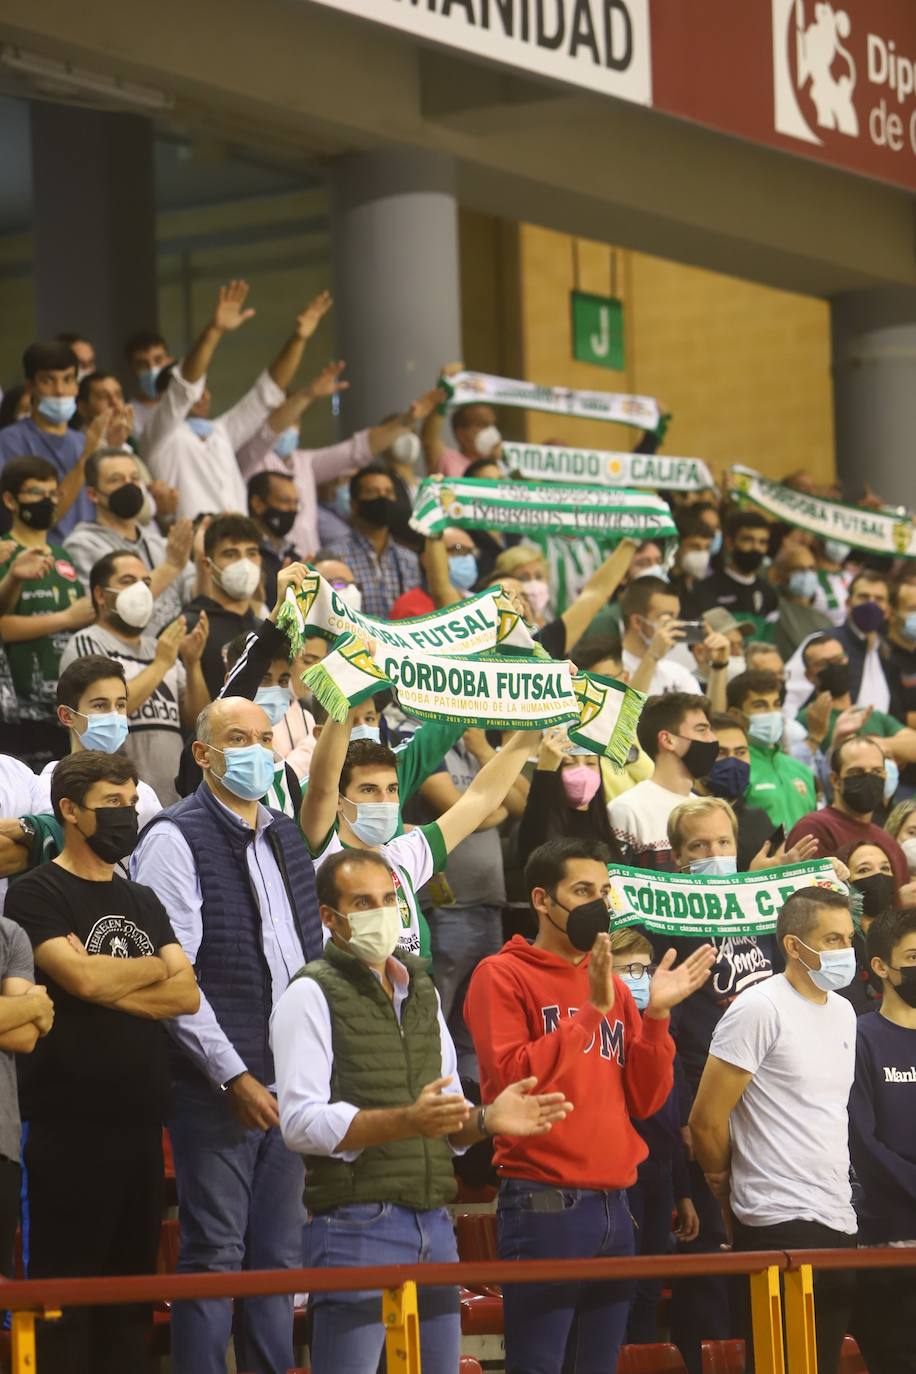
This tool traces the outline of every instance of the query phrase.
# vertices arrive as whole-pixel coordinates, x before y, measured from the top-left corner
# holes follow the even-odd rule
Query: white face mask
[[[351,930],[348,948],[357,958],[368,963],[379,963],[385,960],[394,952],[402,931],[402,924],[397,904],[379,908],[345,914]]]
[[[230,597],[237,600],[247,599],[255,593],[260,582],[261,572],[260,565],[247,558],[241,558],[220,569],[214,568],[214,574],[219,587]]]
[[[391,446],[391,454],[394,459],[405,464],[415,465],[419,460],[422,454],[422,446],[418,435],[412,431],[408,431],[397,436]]]
[[[907,859],[910,874],[916,873],[916,835],[899,842],[902,849]]]
[[[144,582],[139,581],[119,591],[114,600],[114,611],[123,622],[133,628],[142,630],[148,623],[152,615],[154,600],[151,590]]]
[[[480,430],[475,437],[474,444],[476,451],[481,458],[489,458],[502,441],[502,434],[494,424]]]
[[[532,578],[521,585],[534,615],[542,615],[547,607],[549,599],[549,589],[548,584],[543,578]]]
[[[690,873],[695,875],[699,874],[723,876],[737,874],[737,857],[733,855],[713,855],[692,861],[689,866]]]
[[[730,655],[728,664],[727,675],[727,681],[731,681],[735,677],[743,673],[746,669],[746,662],[743,656]]]
[[[708,571],[710,560],[710,552],[703,550],[689,550],[681,555],[680,566],[685,575],[699,579],[704,578]]]
[[[360,611],[362,606],[362,595],[360,587],[354,583],[350,583],[345,587],[338,590],[338,594],[345,603],[352,609],[356,611]]]

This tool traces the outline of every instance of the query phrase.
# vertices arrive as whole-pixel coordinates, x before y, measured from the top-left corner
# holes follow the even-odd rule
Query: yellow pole
[[[399,1287],[383,1290],[382,1314],[386,1335],[386,1357],[388,1374],[421,1374],[417,1295],[416,1284],[409,1280]]]
[[[48,1309],[36,1311],[16,1311],[12,1313],[12,1338],[11,1342],[12,1374],[35,1374],[37,1368],[36,1359],[35,1320],[55,1320],[61,1317],[61,1311]]]
[[[774,1265],[750,1276],[753,1338],[756,1374],[785,1374],[779,1271]]]
[[[788,1271],[785,1275],[786,1342],[789,1374],[817,1374],[816,1337],[812,1265],[802,1264],[798,1270]]]

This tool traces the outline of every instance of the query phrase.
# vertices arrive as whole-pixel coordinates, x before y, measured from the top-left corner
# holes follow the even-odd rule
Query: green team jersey
[[[56,691],[61,656],[71,636],[64,631],[34,639],[6,644],[6,653],[18,702],[19,720],[49,720],[54,718],[56,709]],[[18,616],[35,616],[63,611],[84,595],[84,590],[66,551],[61,546],[50,545],[54,563],[45,578],[23,581],[18,601],[9,613]],[[11,557],[0,565],[1,578],[9,565],[26,547],[17,543]]]

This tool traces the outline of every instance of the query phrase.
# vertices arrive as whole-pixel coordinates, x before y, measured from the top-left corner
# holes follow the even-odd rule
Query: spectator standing
[[[858,706],[870,706],[882,712],[891,711],[891,688],[894,677],[890,651],[884,637],[890,605],[888,580],[883,574],[864,568],[850,582],[845,624],[836,629],[836,636],[846,649],[850,670],[850,689],[853,701]]]
[[[867,934],[874,921],[903,903],[897,896],[897,887],[890,858],[885,849],[868,841],[858,841],[842,848],[838,857],[848,867],[850,889],[858,894],[861,908],[857,917],[853,945],[856,955],[856,975],[850,984],[839,993],[851,1002],[858,1016],[877,1010],[882,996],[882,984],[871,968],[866,946]]]
[[[488,1136],[542,1135],[572,1108],[559,1093],[533,1098],[534,1077],[511,1085],[489,1104],[472,1110],[456,1080],[456,1057],[433,985],[417,960],[394,958],[401,925],[392,872],[380,854],[342,851],[328,859],[317,879],[321,914],[330,936],[322,955],[298,974],[272,1014],[271,1040],[276,1060],[281,1124],[287,1146],[306,1157],[305,1201],[310,1213],[304,1234],[306,1266],[363,1266],[369,1253],[376,1263],[456,1262],[457,1256],[452,1220],[445,1206],[455,1195],[452,1155]],[[313,1294],[312,1367],[375,1374],[384,1340],[378,1292]],[[461,1337],[456,1289],[422,1289],[419,1300],[421,1357],[427,1370],[457,1370]]]
[[[154,1273],[162,1208],[162,1133],[169,1097],[166,1037],[157,1023],[198,1008],[198,991],[194,973],[175,938],[166,911],[152,891],[117,875],[114,866],[129,854],[138,836],[136,773],[131,759],[83,750],[58,764],[52,783],[52,806],[65,834],[60,856],[21,878],[7,896],[8,913],[27,933],[55,1006],[56,1028],[38,1046],[20,1080],[21,1107],[26,1125],[24,1152],[29,1277],[38,1278]],[[59,1322],[39,1324],[38,1366],[52,1374],[95,1374],[148,1368],[149,1306],[135,1305],[69,1309]]]
[[[426,417],[420,433],[428,472],[454,477],[463,476],[470,465],[476,462],[499,458],[502,436],[497,426],[497,412],[488,403],[469,403],[455,408],[451,413],[450,420],[456,447],[451,449],[443,442],[442,433],[445,405],[433,408]],[[465,370],[462,362],[442,366],[440,375],[445,378]]]
[[[329,553],[347,564],[353,571],[362,591],[362,611],[384,619],[389,617],[391,609],[398,597],[417,586],[421,580],[419,559],[415,553],[395,543],[391,536],[391,527],[397,515],[394,484],[389,473],[382,466],[370,465],[355,474],[350,481],[352,527],[348,537],[328,549]]]
[[[613,834],[602,787],[601,759],[594,753],[572,743],[563,726],[547,729],[541,738],[536,765],[515,842],[519,863],[523,866],[532,852],[550,839],[568,838],[595,839],[605,844],[612,855],[619,859],[619,848]]]
[[[890,592],[891,615],[887,639],[890,661],[886,667],[890,671],[892,686],[891,703],[894,714],[907,726],[916,727],[916,584],[902,581],[892,584]]]
[[[81,464],[88,437],[70,428],[69,423],[75,412],[77,389],[77,360],[71,349],[63,343],[32,343],[23,354],[23,370],[29,385],[30,414],[25,418],[7,426],[0,431],[0,469],[11,460],[28,455],[39,457],[51,465],[61,487],[61,501],[51,536],[58,544],[78,521],[92,518],[92,510],[82,486]]]
[[[737,820],[737,858],[739,871],[746,871],[769,840],[775,828],[769,816],[762,808],[748,805],[745,796],[750,780],[750,752],[746,717],[735,713],[711,713],[709,719],[719,746],[718,756],[705,778],[696,780],[695,789],[697,793],[721,798],[731,806]]]
[[[854,1073],[856,1024],[852,1005],[835,993],[854,976],[853,925],[845,895],[818,887],[798,890],[784,904],[777,919],[777,942],[786,960],[786,970],[740,995],[718,1023],[690,1119],[694,1151],[710,1187],[725,1208],[736,1251],[855,1247],[857,1224],[850,1191],[847,1103]],[[817,1365],[822,1374],[835,1374],[851,1308],[854,1279],[851,1271],[816,1271],[814,1281],[817,1312]]]
[[[208,706],[199,716],[194,753],[205,779],[193,794],[163,812],[146,828],[130,868],[135,879],[150,885],[169,910],[178,937],[199,975],[200,1010],[171,1022],[175,1100],[169,1127],[175,1161],[181,1235],[178,1271],[230,1272],[246,1268],[295,1268],[302,1263],[302,1162],[285,1148],[281,1137],[268,1025],[271,1012],[295,972],[321,954],[322,940],[312,867],[295,822],[260,803],[274,776],[271,725],[264,711],[249,700],[225,698]],[[286,1370],[292,1366],[292,1294],[248,1299],[177,1302],[172,1313],[172,1356],[176,1374],[225,1374],[228,1339],[234,1333],[238,1369]]]
[[[106,555],[93,566],[89,587],[97,617],[95,624],[73,635],[60,660],[61,673],[77,659],[91,654],[111,658],[121,663],[128,686],[128,737],[125,747],[146,782],[151,785],[164,806],[177,797],[174,784],[181,754],[183,729],[190,729],[209,697],[200,664],[207,633],[206,616],[202,616],[192,632],[187,634],[184,616],[171,623],[157,639],[144,633],[154,611],[150,572],[134,554],[114,553]]]
[[[785,753],[781,745],[786,723],[781,709],[784,688],[775,674],[755,669],[744,672],[728,683],[726,690],[729,713],[744,716],[747,722],[750,762],[750,783],[745,796],[750,805],[765,810],[774,825],[792,826],[816,806],[816,791],[812,774],[801,762]]]
[[[670,584],[658,577],[648,574],[631,579],[620,600],[620,613],[623,630],[623,667],[633,676],[646,655],[657,664],[648,691],[653,695],[671,691],[700,695],[700,686],[695,676],[681,665],[670,659],[671,650],[685,637],[680,625],[680,603]],[[726,645],[724,656],[727,664],[728,650]]]
[[[28,865],[22,862],[12,869],[6,866],[9,854],[29,848],[31,839],[19,818],[31,815],[44,809],[39,803],[41,799],[40,783],[33,770],[14,756],[0,753],[0,818],[0,834],[4,841],[2,848],[8,851],[0,861],[0,872],[7,874],[23,870]],[[2,914],[8,884],[5,876],[0,878],[0,914]],[[11,850],[9,846],[16,846],[16,850]]]
[[[141,524],[138,519],[146,499],[139,462],[133,453],[102,449],[91,455],[85,465],[86,489],[94,507],[95,518],[76,525],[63,544],[84,586],[88,584],[92,566],[104,555],[115,551],[135,554],[151,571],[150,589],[156,602],[148,628],[150,634],[155,635],[175,619],[194,594],[196,579],[190,560],[193,536],[191,521],[184,519],[173,525],[166,540],[153,522]]]
[[[482,1097],[492,1100],[509,1084],[530,1074],[545,1091],[559,1092],[574,1103],[576,1120],[554,1124],[549,1143],[496,1138],[494,1161],[501,1180],[497,1214],[500,1259],[562,1259],[634,1254],[633,1230],[626,1195],[648,1150],[631,1121],[657,1112],[672,1090],[674,1046],[668,1032],[669,1010],[707,978],[710,952],[701,950],[675,971],[673,950],[660,961],[643,1021],[625,984],[613,975],[609,935],[607,850],[595,841],[557,840],[540,847],[527,862],[524,881],[539,927],[534,944],[518,936],[479,966],[472,979],[465,1008],[480,1064]],[[577,1322],[577,1359],[582,1368],[615,1369],[631,1303],[627,1284],[565,1282],[558,1284],[510,1284],[504,1290],[507,1374],[560,1374],[573,1321]]]
[[[202,670],[209,698],[218,696],[225,676],[224,646],[240,634],[255,632],[259,625],[264,598],[260,590],[262,577],[261,535],[257,525],[243,514],[227,513],[218,516],[207,523],[203,537],[203,568],[208,579],[208,590],[202,588],[187,608],[188,615],[198,614],[206,620],[208,631],[202,658]]]
[[[135,385],[133,407],[133,434],[136,440],[141,440],[148,421],[159,400],[156,384],[159,373],[174,360],[162,335],[154,331],[138,331],[127,340],[124,351],[127,366],[134,379]]]
[[[299,505],[299,494],[291,476],[262,470],[249,480],[247,507],[250,519],[257,527],[260,538],[260,563],[263,579],[263,601],[272,606],[276,598],[277,576],[281,569],[290,563],[299,561],[314,551],[298,551],[289,537],[297,518]]]
[[[880,1009],[860,1018],[857,1024],[855,1077],[849,1103],[851,1156],[859,1188],[856,1200],[862,1244],[909,1246],[916,1244],[916,1078],[912,1072],[916,1059],[916,912],[911,910],[878,916],[868,931],[867,948],[871,969],[883,989]],[[911,1270],[860,1271],[857,1313],[853,1328],[870,1370],[880,1373],[911,1368],[916,1327],[916,1291]]]
[[[672,863],[667,824],[671,812],[690,794],[695,780],[706,776],[718,757],[719,746],[709,722],[710,703],[707,697],[685,692],[670,692],[649,697],[643,708],[637,727],[639,744],[655,765],[654,774],[614,799],[609,806],[610,827],[627,863],[642,868],[671,869]]]
[[[12,515],[11,536],[0,575],[8,568],[14,598],[0,619],[0,636],[4,641],[17,702],[15,719],[2,721],[3,749],[38,767],[62,753],[65,743],[54,714],[54,693],[68,634],[89,623],[93,610],[65,549],[48,542],[59,486],[56,468],[46,459],[28,455],[8,461],[0,475],[0,492],[5,510]]]
[[[844,566],[852,551],[850,546],[833,539],[816,539],[811,547],[816,559],[819,590],[814,603],[816,607],[829,615],[832,625],[841,626],[845,620],[850,576]]]
[[[819,588],[815,557],[808,545],[787,541],[774,560],[772,568],[772,580],[778,595],[778,614],[773,631],[773,640],[783,659],[788,660],[796,650],[811,634],[830,629],[833,623],[830,617],[815,605]]]
[[[698,619],[700,612],[696,601],[697,590],[709,574],[713,537],[711,527],[697,515],[695,508],[688,508],[685,514],[678,517],[679,538],[669,580],[671,592],[678,597],[681,612],[687,620]]]
[[[769,549],[769,524],[761,513],[751,510],[738,510],[726,519],[723,536],[722,567],[706,578],[696,591],[696,605],[700,613],[718,606],[726,608],[740,621],[750,621],[757,627],[758,635],[775,622],[778,610],[776,592],[759,573]]]
[[[898,843],[873,821],[874,814],[882,804],[886,780],[885,757],[878,743],[867,738],[850,737],[834,746],[830,759],[833,802],[819,811],[811,811],[796,822],[786,840],[790,847],[806,836],[813,836],[819,843],[819,857],[835,856],[843,846],[858,841],[868,841],[883,849],[891,861],[897,886],[902,888],[908,881],[907,860]]]

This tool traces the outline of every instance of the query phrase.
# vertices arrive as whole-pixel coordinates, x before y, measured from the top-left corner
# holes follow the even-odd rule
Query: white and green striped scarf
[[[750,502],[782,521],[826,538],[834,539],[860,549],[893,557],[916,558],[916,528],[909,513],[898,515],[845,504],[800,492],[780,483],[773,482],[748,468],[733,466],[731,470],[735,492],[739,499]]]
[[[424,479],[417,495],[410,524],[415,531],[427,537],[439,534],[447,527],[495,530],[521,534],[593,535],[611,544],[629,536],[637,539],[678,537],[669,506],[659,497],[647,492],[626,491],[586,485],[566,486],[553,483],[522,483],[509,480],[454,479],[438,475]]]
[[[708,489],[715,485],[706,464],[701,459],[626,452],[616,452],[515,442],[504,440],[500,450],[501,459],[509,472],[529,480],[562,482],[569,484],[583,483],[614,488],[646,487],[650,489],[688,491]]]
[[[619,423],[651,432],[658,427],[661,417],[657,401],[652,397],[554,387],[482,373],[465,371],[448,377],[440,377],[437,385],[446,391],[448,408],[471,404],[483,404],[527,409],[566,416]]]

